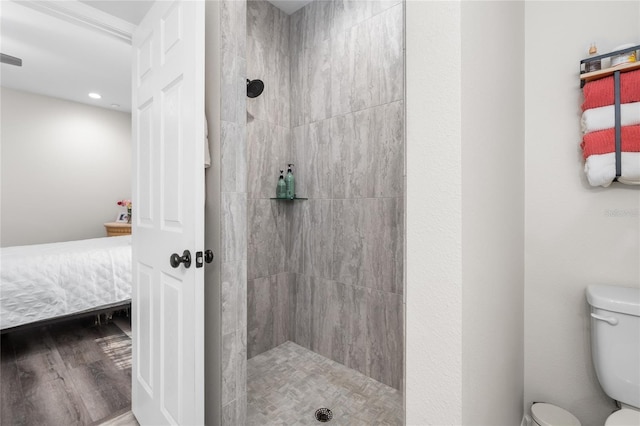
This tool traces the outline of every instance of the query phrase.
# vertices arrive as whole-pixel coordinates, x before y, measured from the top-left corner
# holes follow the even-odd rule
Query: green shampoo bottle
[[[286,192],[286,198],[290,199],[294,199],[295,197],[295,180],[294,176],[292,172],[292,168],[293,164],[288,164],[288,168],[286,178],[285,176]]]
[[[283,176],[284,172],[283,170],[280,170],[280,176],[277,183],[276,193],[276,197],[282,199],[286,199],[287,197],[286,184]]]

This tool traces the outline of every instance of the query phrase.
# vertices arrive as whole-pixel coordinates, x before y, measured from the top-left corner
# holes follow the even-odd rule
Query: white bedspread
[[[0,281],[0,330],[37,321],[80,312],[119,302],[125,302],[131,299],[131,236],[122,236],[56,243],[1,248]]]

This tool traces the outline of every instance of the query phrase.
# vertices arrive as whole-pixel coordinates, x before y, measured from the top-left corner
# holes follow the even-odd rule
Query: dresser
[[[128,235],[132,234],[131,233],[131,224],[122,222],[109,222],[104,224],[108,237]]]

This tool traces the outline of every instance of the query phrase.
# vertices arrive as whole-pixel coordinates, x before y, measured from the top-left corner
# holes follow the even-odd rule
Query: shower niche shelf
[[[294,197],[293,199],[287,198],[282,198],[272,197],[271,200],[283,201],[290,202],[305,200],[308,200],[308,198],[298,197]]]

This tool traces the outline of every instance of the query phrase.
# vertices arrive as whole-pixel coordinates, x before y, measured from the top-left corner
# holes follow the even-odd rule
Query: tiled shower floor
[[[399,391],[291,342],[287,342],[249,360],[247,366],[247,394],[248,403],[247,424],[252,426],[263,425],[321,425],[314,417],[316,409],[326,407],[333,411],[333,419],[326,424],[333,425],[366,426],[377,425],[403,425],[403,407],[402,396]]]

